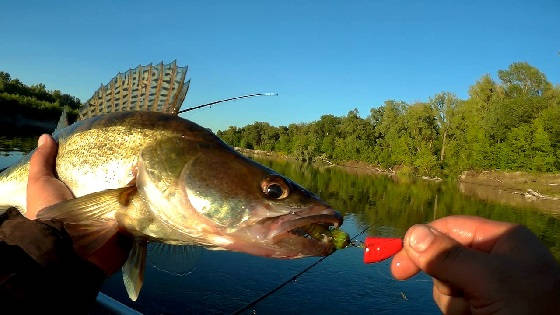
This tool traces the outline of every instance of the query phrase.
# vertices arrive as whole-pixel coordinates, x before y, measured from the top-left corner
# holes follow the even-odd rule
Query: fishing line
[[[246,98],[261,96],[276,96],[279,94],[277,93],[253,93],[255,94],[250,94],[229,98],[220,100],[201,105],[196,106],[187,108],[183,110],[178,111],[177,115],[178,114],[189,111],[213,105],[220,103]]]
[[[288,284],[296,281],[298,277],[299,277],[323,261],[332,254],[337,251],[335,251],[326,256],[322,257],[299,272],[287,280],[258,298],[236,311],[231,314],[239,314],[253,307],[260,302],[278,291]],[[371,224],[358,233],[350,239],[351,246],[357,246],[352,242],[358,237],[363,234],[375,224]]]
[[[189,271],[182,273],[177,273],[173,272],[160,268],[156,265],[154,264],[150,264],[152,268],[160,272],[161,272],[177,277],[182,277],[187,276],[191,274],[195,271],[196,267]]]

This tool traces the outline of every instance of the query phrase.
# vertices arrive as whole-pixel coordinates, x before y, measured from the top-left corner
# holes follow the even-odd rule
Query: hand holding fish
[[[27,211],[24,215],[29,219],[34,220],[40,210],[57,203],[65,200],[74,199],[73,195],[66,185],[56,178],[54,173],[55,167],[55,162],[57,150],[57,144],[51,137],[45,134],[40,137],[38,141],[38,146],[31,158],[27,189]]]
[[[54,173],[57,150],[57,143],[48,135],[42,135],[38,141],[38,147],[30,159],[30,168],[27,189],[27,203],[28,207],[25,216],[29,219],[35,220],[38,213],[45,208],[65,200],[73,199],[74,196],[65,184],[56,178]],[[131,246],[130,240],[116,233],[105,245],[88,257],[83,257],[104,271],[107,276],[117,271],[125,262]]]
[[[444,314],[551,314],[560,310],[560,266],[545,246],[525,227],[508,223],[467,216],[450,216],[435,221],[427,225],[415,225],[408,230],[404,240],[404,247],[394,258],[391,265],[392,274],[398,279],[407,279],[421,270],[433,277],[434,284],[433,291],[434,300]]]

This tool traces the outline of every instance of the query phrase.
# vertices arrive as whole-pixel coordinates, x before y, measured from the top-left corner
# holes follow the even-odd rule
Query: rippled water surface
[[[396,181],[388,177],[352,174],[338,168],[317,168],[310,165],[284,161],[259,160],[264,164],[289,177],[320,196],[345,215],[343,228],[352,236],[369,226],[368,235],[402,237],[409,226],[453,214],[467,214],[526,224],[552,250],[556,257],[560,257],[560,220],[538,211],[481,202],[461,194],[454,184],[407,180]],[[269,291],[319,259],[309,258],[289,261],[263,258],[237,253],[205,250],[196,261],[179,261],[170,257],[168,263],[175,264],[175,271],[189,271],[186,275],[165,272],[149,264],[146,271],[143,289],[137,302],[128,301],[120,273],[107,280],[102,291],[120,301],[143,312],[155,314],[190,313],[232,313]],[[390,277],[388,261],[366,266],[362,262],[362,249],[350,248],[336,252],[297,279],[259,303],[252,309],[250,313],[322,313],[431,314],[439,313],[432,299],[431,280],[425,275],[421,274],[408,281],[395,281]],[[35,139],[19,140],[0,138],[0,169],[16,161],[27,151],[33,148]],[[157,255],[167,255],[163,252]]]

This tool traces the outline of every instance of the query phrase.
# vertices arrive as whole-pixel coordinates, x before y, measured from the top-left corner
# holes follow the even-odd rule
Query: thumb
[[[55,176],[55,168],[57,149],[57,144],[49,135],[43,135],[39,138],[38,147],[31,156],[29,168],[29,175],[27,185],[27,202],[25,216],[30,219],[35,219],[38,211],[46,207],[67,199],[72,199],[72,194],[63,182],[58,180]]]
[[[406,234],[404,241],[404,249],[411,260],[423,271],[442,282],[460,290],[470,296],[483,294],[487,292],[491,293],[495,282],[491,281],[494,277],[496,273],[495,263],[487,254],[463,246],[453,239],[430,226],[418,224],[411,227]]]
[[[33,182],[43,177],[48,176],[54,176],[55,160],[56,159],[57,145],[55,141],[49,135],[43,134],[38,141],[38,146],[36,150],[33,154],[30,161],[29,177],[29,181]]]

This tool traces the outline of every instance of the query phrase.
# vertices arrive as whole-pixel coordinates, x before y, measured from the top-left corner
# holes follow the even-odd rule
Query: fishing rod
[[[253,93],[255,94],[250,94],[234,97],[229,98],[211,102],[206,104],[196,106],[187,108],[183,110],[180,110],[177,114],[209,106],[224,102],[232,101],[245,98],[248,98],[260,96],[278,96],[278,93]]]
[[[258,303],[272,295],[287,285],[294,282],[302,275],[323,261],[335,252],[332,252],[326,256],[322,257],[305,268],[290,278],[280,284],[276,287],[262,295],[261,296],[232,313],[232,314],[237,315],[242,313],[252,308],[258,304]],[[369,225],[361,231],[354,235],[350,240],[349,247],[362,247],[356,243],[357,238],[362,235],[370,229],[375,223],[375,222]]]

